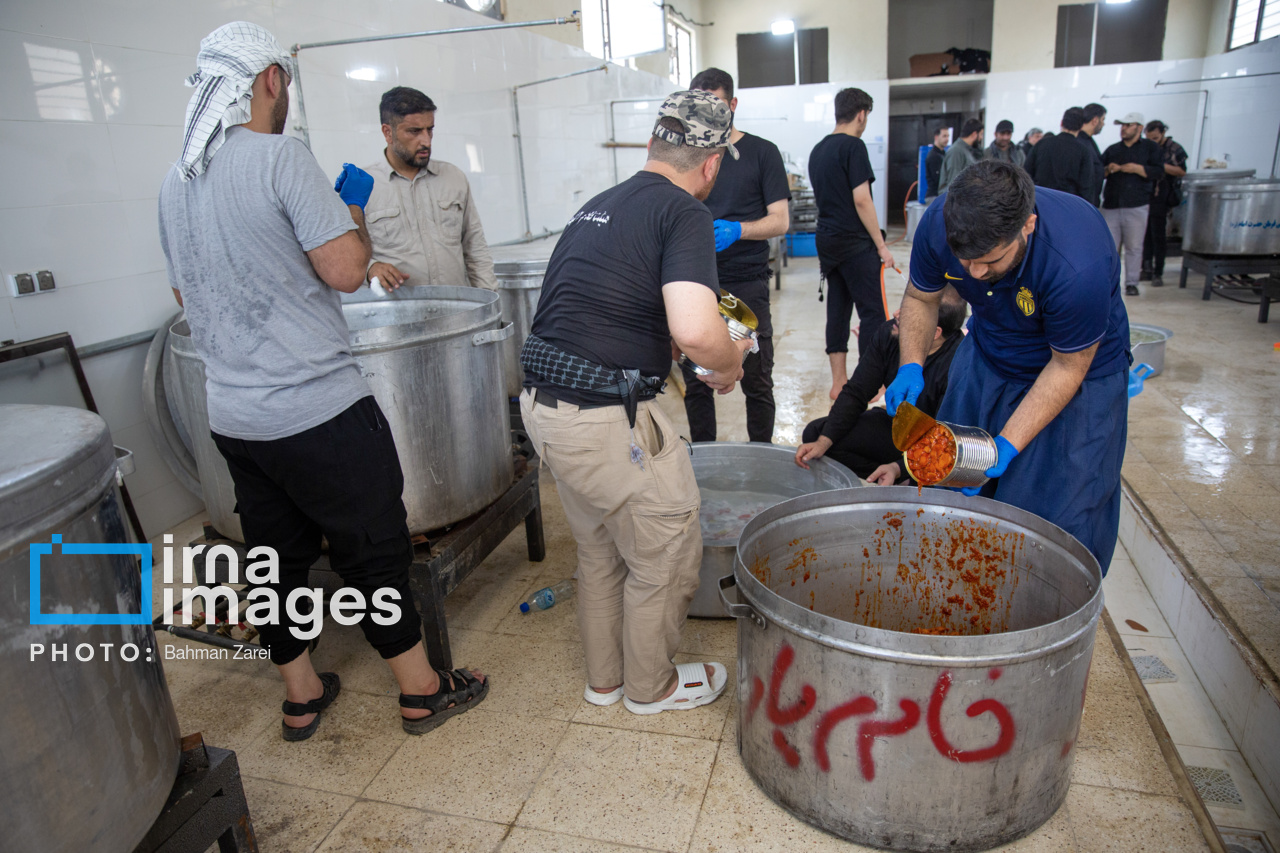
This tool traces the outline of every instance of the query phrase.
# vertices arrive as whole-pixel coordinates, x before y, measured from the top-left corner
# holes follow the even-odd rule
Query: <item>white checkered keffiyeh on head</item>
[[[201,41],[196,73],[186,78],[185,84],[197,89],[188,104],[184,131],[184,145],[179,164],[182,180],[189,181],[204,172],[213,156],[224,141],[227,128],[248,122],[251,117],[250,104],[253,83],[257,75],[272,65],[281,65],[292,79],[295,75],[294,60],[267,30],[256,24],[241,21],[230,23],[218,28]]]

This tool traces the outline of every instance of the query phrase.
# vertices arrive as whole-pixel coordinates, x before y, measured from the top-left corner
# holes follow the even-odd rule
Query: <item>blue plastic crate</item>
[[[814,233],[795,233],[787,235],[788,254],[793,257],[816,257],[817,253]]]

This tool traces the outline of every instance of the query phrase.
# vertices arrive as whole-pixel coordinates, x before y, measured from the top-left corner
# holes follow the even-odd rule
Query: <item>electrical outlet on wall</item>
[[[37,293],[35,277],[29,273],[14,273],[5,276],[8,284],[10,295],[14,297],[21,297]]]
[[[47,270],[40,270],[35,273],[37,288],[38,292],[43,292],[50,291],[55,289],[55,284],[53,276],[51,272]]]

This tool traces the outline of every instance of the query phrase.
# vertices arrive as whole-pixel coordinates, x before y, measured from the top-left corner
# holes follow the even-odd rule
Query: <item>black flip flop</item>
[[[487,696],[491,680],[488,676],[483,683],[464,668],[452,670],[437,670],[440,680],[440,688],[435,694],[428,696],[400,694],[399,703],[402,708],[430,710],[432,714],[418,719],[401,718],[404,732],[413,735],[420,735],[431,731],[452,716],[466,711],[478,704]],[[452,685],[455,689],[447,691],[445,685]],[[452,703],[455,707],[447,707]]]
[[[319,673],[319,677],[325,689],[321,697],[306,703],[283,701],[282,712],[289,716],[299,716],[315,712],[315,718],[304,727],[293,727],[282,721],[282,738],[287,741],[300,741],[308,739],[316,730],[321,718],[321,712],[329,706],[338,695],[341,689],[339,675],[333,672]]]

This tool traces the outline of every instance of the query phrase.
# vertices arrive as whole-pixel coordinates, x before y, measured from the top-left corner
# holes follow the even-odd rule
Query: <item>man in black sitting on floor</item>
[[[868,479],[878,475],[890,486],[901,477],[900,452],[894,446],[891,435],[892,418],[881,408],[868,409],[868,404],[893,380],[899,365],[898,325],[896,318],[879,329],[826,417],[810,422],[803,432],[803,443],[796,451],[796,464],[807,469],[809,461],[827,456],[853,470],[860,478]],[[933,341],[923,368],[925,387],[915,405],[931,416],[936,413],[946,391],[951,360],[962,338],[968,305],[952,287],[944,290]]]

